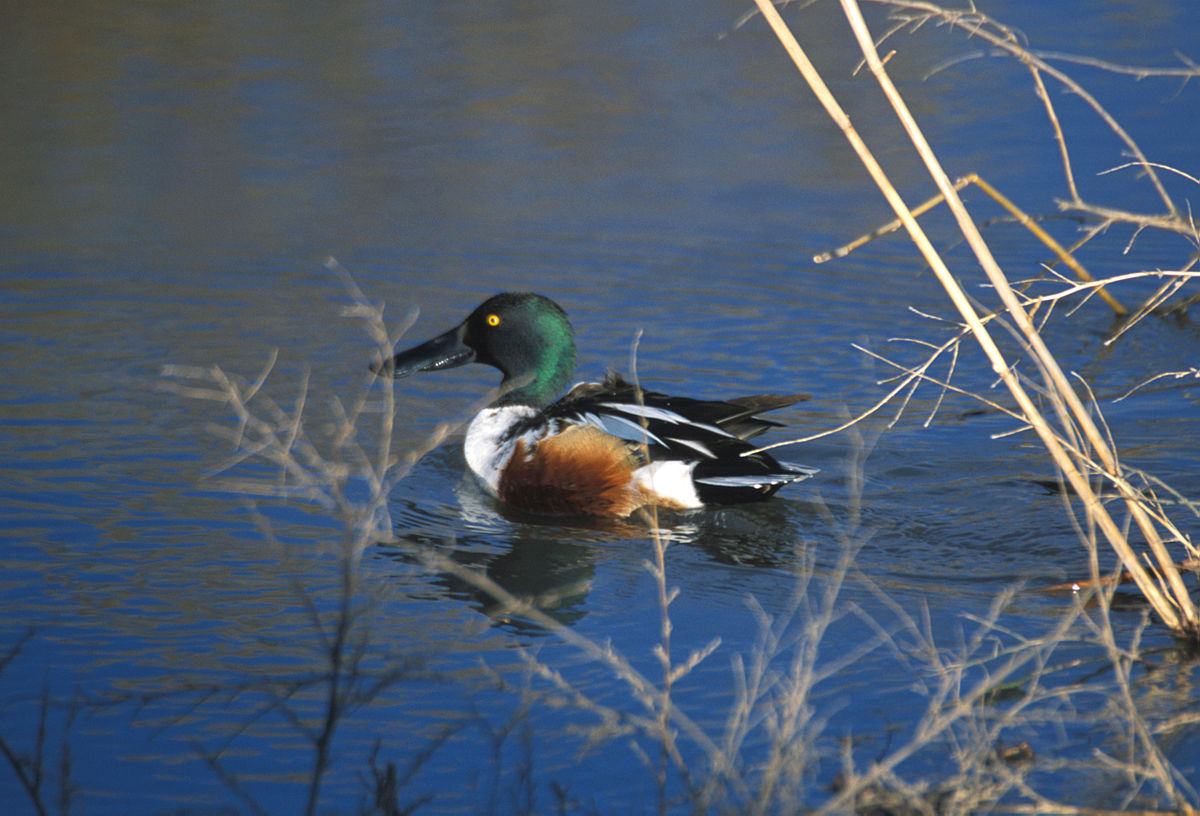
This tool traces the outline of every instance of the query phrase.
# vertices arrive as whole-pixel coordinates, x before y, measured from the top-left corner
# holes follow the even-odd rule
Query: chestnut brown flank
[[[670,502],[663,502],[647,491],[633,487],[630,483],[632,473],[639,465],[636,454],[621,440],[591,426],[573,426],[540,441],[531,457],[523,441],[519,440],[514,452],[500,478],[498,488],[499,499],[515,506],[546,513],[623,517],[646,504],[675,505]]]

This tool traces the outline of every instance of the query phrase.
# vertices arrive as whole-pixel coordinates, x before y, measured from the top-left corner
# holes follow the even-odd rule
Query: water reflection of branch
[[[44,753],[48,702],[47,695],[44,690],[42,699],[34,750],[32,756],[20,754],[10,744],[4,736],[0,733],[0,750],[9,764],[33,807],[40,816],[46,816],[48,812],[44,801],[42,785],[45,773],[44,764]],[[27,632],[5,657],[2,665],[7,665],[29,638],[31,632]]]

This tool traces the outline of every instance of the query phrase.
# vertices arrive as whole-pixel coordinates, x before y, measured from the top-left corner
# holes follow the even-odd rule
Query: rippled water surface
[[[747,7],[737,4],[362,3],[24,5],[0,20],[0,360],[0,554],[0,736],[10,760],[0,771],[4,812],[151,813],[302,812],[309,797],[341,611],[351,612],[339,678],[345,694],[321,777],[320,813],[374,812],[376,783],[395,768],[395,802],[426,813],[687,811],[689,779],[672,769],[660,787],[661,750],[637,722],[647,714],[626,676],[538,620],[504,611],[486,591],[415,558],[425,548],[482,574],[657,683],[662,626],[649,529],[521,517],[495,505],[466,477],[457,432],[417,461],[387,497],[393,541],[368,547],[345,587],[343,514],[303,495],[272,497],[278,466],[234,455],[235,413],[169,387],[163,366],[212,366],[250,381],[275,359],[262,393],[290,417],[303,400],[304,432],[329,457],[337,453],[333,423],[365,393],[372,343],[326,258],[333,255],[397,331],[415,317],[407,341],[439,334],[497,290],[539,290],[564,305],[578,334],[581,377],[632,368],[650,386],[693,396],[810,392],[766,442],[826,431],[879,402],[894,371],[853,344],[914,364],[948,336],[946,298],[903,237],[889,235],[838,261],[814,266],[812,256],[887,222],[887,207],[759,18],[735,27]],[[912,735],[938,677],[914,656],[920,632],[948,654],[961,651],[996,608],[1000,617],[974,657],[1051,633],[1074,600],[1047,587],[1088,575],[1087,556],[1037,439],[973,400],[924,387],[850,430],[785,450],[822,474],[766,503],[661,518],[675,661],[720,642],[673,690],[682,762],[702,769],[705,748],[684,719],[719,743],[768,618],[801,633],[841,585],[820,649],[801,658],[824,672],[812,695],[815,758],[800,780],[807,806],[826,801],[847,750],[861,770]],[[1066,190],[1052,132],[1025,69],[961,34],[931,25],[890,39],[892,70],[952,176],[976,170],[1031,213],[1052,214]],[[1156,373],[1195,371],[1200,331],[1187,315],[1147,319],[1109,346],[1113,315],[1097,300],[1068,316],[1061,305],[1044,332],[1048,345],[1093,389],[1125,464],[1146,469],[1188,498],[1200,494],[1200,391],[1193,376],[1160,380],[1123,401],[1112,401]],[[1117,687],[1089,628],[1078,622],[1050,660],[1076,692],[1000,736],[1031,744],[1033,785],[1082,806],[1123,807],[1129,785],[1086,761],[1125,750],[1104,708]],[[1105,2],[981,4],[1037,47],[1141,66],[1181,66],[1175,52],[1195,59],[1196,3]],[[865,73],[834,3],[786,10],[786,17],[906,197],[917,203],[933,193]],[[1135,670],[1134,697],[1184,781],[1200,779],[1195,666],[1129,593],[1112,617],[1119,644],[1138,638],[1157,671]],[[1110,108],[1153,160],[1195,176],[1200,85],[1060,63]],[[1098,175],[1126,161],[1121,143],[1073,96],[1051,86],[1085,198],[1141,212],[1162,206],[1133,169]],[[494,370],[470,366],[402,381],[395,387],[394,449],[417,451],[443,423],[465,420],[497,380]],[[1182,267],[1195,249],[1180,237],[1113,226],[1081,253],[1096,275]],[[1035,275],[1050,253],[1011,223],[991,223],[985,232],[1013,279]],[[975,264],[937,211],[928,226],[974,297],[992,303]],[[944,743],[918,753],[896,770],[910,784],[943,782],[956,752]],[[1002,399],[979,352],[963,344],[953,383]],[[738,754],[748,770],[767,758],[770,724],[759,723]],[[1167,172],[1163,182],[1182,209],[1197,199],[1195,180]],[[376,451],[381,391],[360,418],[361,442]],[[1113,289],[1134,305],[1161,284],[1152,279]],[[982,221],[1003,213],[972,190],[966,200]],[[1052,218],[1046,226],[1070,244],[1079,224]],[[603,738],[588,740],[603,708],[616,714]],[[18,777],[36,767],[45,775],[32,795]],[[351,503],[368,493],[357,475],[346,484]],[[1180,506],[1176,523],[1194,535],[1197,519]],[[890,25],[875,7],[866,10],[877,33]],[[777,670],[799,652],[785,641]]]

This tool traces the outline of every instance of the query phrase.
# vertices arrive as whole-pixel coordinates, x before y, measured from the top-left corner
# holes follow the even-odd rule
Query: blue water
[[[312,498],[251,496],[236,479],[273,485],[276,466],[233,458],[231,412],[172,390],[164,365],[212,367],[252,381],[278,350],[264,393],[290,414],[304,395],[305,431],[325,456],[334,456],[332,423],[367,390],[371,342],[325,259],[334,255],[396,331],[419,309],[405,342],[448,329],[490,293],[534,288],[562,303],[578,332],[581,378],[633,367],[651,387],[696,396],[806,391],[814,398],[778,414],[790,426],[766,442],[828,430],[880,400],[892,370],[851,347],[857,343],[914,365],[925,349],[897,338],[944,341],[950,308],[931,274],[898,234],[819,267],[810,258],[890,220],[885,204],[758,18],[736,28],[742,4],[356,4],[30,6],[7,10],[0,25],[0,354],[6,375],[0,393],[0,609],[0,739],[22,767],[43,769],[41,789],[31,797],[10,762],[0,766],[3,812],[113,814],[303,812],[327,693],[329,647],[344,596],[343,515]],[[1004,596],[994,629],[970,654],[977,659],[1047,633],[1072,609],[1073,597],[1044,588],[1087,576],[1086,555],[1060,497],[1035,482],[1054,475],[1036,440],[968,399],[921,388],[895,424],[896,403],[849,432],[784,450],[822,474],[766,503],[662,518],[675,662],[720,638],[720,646],[674,687],[674,705],[718,742],[739,692],[733,666],[755,653],[761,612],[780,621],[806,586],[788,632],[803,633],[832,585],[841,587],[818,651],[809,764],[793,763],[802,805],[828,801],[847,738],[860,771],[904,743],[927,708],[938,679],[915,655],[924,634],[950,660]],[[611,647],[654,683],[662,624],[647,528],[530,520],[495,507],[464,474],[458,436],[450,435],[389,492],[390,536],[352,566],[350,650],[359,660],[322,779],[319,813],[374,812],[375,773],[396,767],[399,804],[423,813],[688,811],[684,776],[674,769],[659,786],[660,748],[634,721],[647,713],[619,672],[447,572],[418,563],[422,547],[481,571],[579,636]],[[1031,213],[1052,214],[1066,192],[1056,147],[1026,71],[960,34],[929,26],[893,37],[890,67],[952,175],[977,171]],[[1112,400],[1157,373],[1195,367],[1200,331],[1188,316],[1145,320],[1109,348],[1112,314],[1094,301],[1069,318],[1060,310],[1044,332],[1065,370],[1082,374],[1097,396],[1125,464],[1145,469],[1191,499],[1199,493],[1200,388],[1194,376],[1159,381],[1121,403]],[[1114,682],[1092,632],[1080,622],[1048,660],[1063,698],[1042,700],[1001,732],[1001,742],[1031,744],[1033,788],[1078,806],[1125,807],[1129,785],[1089,761],[1125,750]],[[1194,59],[1195,3],[993,3],[984,9],[1040,46],[1129,64],[1180,67],[1175,51]],[[1119,645],[1138,641],[1156,669],[1134,668],[1134,699],[1184,781],[1200,779],[1195,663],[1127,592],[1112,619]],[[835,4],[786,11],[786,17],[905,195],[915,204],[933,191],[858,61]],[[1197,84],[1068,67],[1124,124],[1153,160],[1196,176]],[[1126,161],[1119,144],[1077,100],[1052,86],[1085,198],[1148,213],[1161,206],[1133,170],[1097,175]],[[497,379],[493,370],[473,366],[402,381],[395,387],[394,449],[420,447],[442,421],[462,422]],[[1181,268],[1196,249],[1177,235],[1113,228],[1079,253],[1094,275]],[[992,224],[985,233],[1013,279],[1036,275],[1049,252],[1013,224]],[[940,210],[923,219],[974,297],[991,302],[978,270]],[[954,750],[942,740],[898,766],[899,779],[936,785],[952,778]],[[966,343],[953,382],[974,391],[990,389],[994,374]],[[761,726],[737,752],[749,777],[770,743]],[[380,390],[372,390],[359,437],[370,451],[378,438]],[[679,754],[704,779],[701,742],[680,725]],[[1182,209],[1197,196],[1194,181],[1169,173],[1163,180]],[[1159,284],[1140,280],[1114,290],[1135,305]],[[1002,215],[980,192],[965,195],[980,220]],[[602,707],[621,727],[590,743]],[[1077,234],[1072,219],[1046,222],[1064,244]],[[1178,506],[1174,521],[1194,536],[1197,517]],[[866,9],[875,31],[887,28],[879,8]],[[981,706],[980,723],[1012,709]]]

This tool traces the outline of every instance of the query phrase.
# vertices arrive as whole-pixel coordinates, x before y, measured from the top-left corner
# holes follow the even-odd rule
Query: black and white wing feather
[[[765,498],[787,483],[805,479],[818,471],[814,468],[782,462],[765,453],[750,453],[755,447],[746,441],[781,423],[757,417],[759,413],[782,408],[807,399],[809,395],[758,395],[722,401],[699,400],[643,390],[610,373],[603,383],[581,383],[531,421],[551,421],[592,425],[646,451],[649,460],[675,459],[694,463],[693,481],[703,503],[724,503]]]

